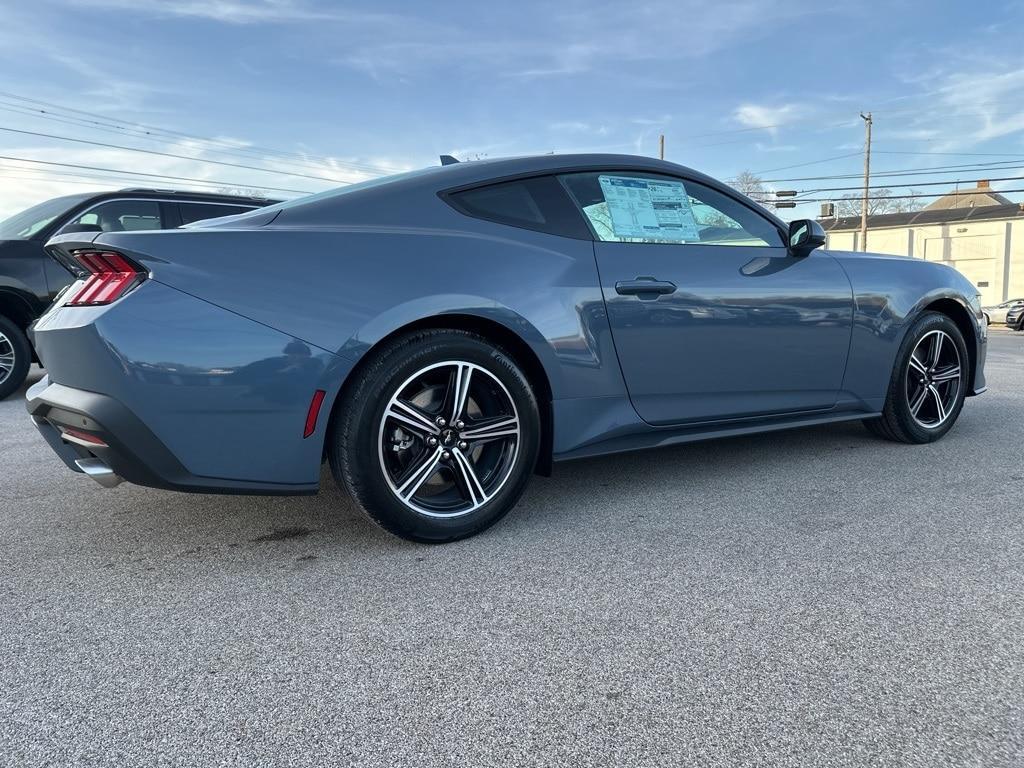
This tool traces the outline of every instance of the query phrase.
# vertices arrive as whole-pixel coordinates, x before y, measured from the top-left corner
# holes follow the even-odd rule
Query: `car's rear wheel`
[[[6,317],[0,316],[0,399],[5,398],[17,390],[23,383],[27,375],[31,364],[32,354],[31,346],[23,331],[13,322]]]
[[[938,440],[952,428],[962,408],[968,382],[969,360],[965,342],[959,329],[949,316],[929,311],[918,319],[908,333],[900,349],[891,378],[882,416],[864,422],[867,428],[876,435],[895,441],[920,444]]]
[[[332,422],[328,453],[333,474],[374,521],[392,533],[411,540],[427,542],[451,541],[483,531],[507,513],[522,494],[536,463],[540,443],[539,408],[527,378],[511,356],[479,335],[459,330],[424,330],[400,337],[375,352],[344,395]]]

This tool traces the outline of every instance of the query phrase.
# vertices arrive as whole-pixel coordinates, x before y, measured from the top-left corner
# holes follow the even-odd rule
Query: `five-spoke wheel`
[[[539,407],[529,381],[513,356],[476,334],[457,330],[424,330],[400,337],[375,350],[342,396],[328,441],[328,456],[335,475],[370,516],[389,531],[419,541],[448,541],[477,533],[501,518],[521,495],[536,464],[540,441]]]
[[[400,385],[391,397],[380,421],[378,452],[381,469],[395,495],[412,510],[428,516],[451,517],[468,514],[491,500],[510,476],[519,447],[519,416],[513,399],[501,381],[484,367],[464,360],[450,360],[430,365],[416,372]]]
[[[887,439],[910,443],[927,443],[938,439],[952,427],[962,407],[969,380],[969,359],[962,332],[949,316],[935,312],[926,312],[921,315],[908,330],[895,362],[881,417],[863,422],[872,432]]]
[[[906,392],[911,415],[919,425],[931,429],[942,425],[950,416],[961,386],[962,362],[957,346],[944,330],[934,330],[925,334],[917,343],[908,360],[906,379]]]

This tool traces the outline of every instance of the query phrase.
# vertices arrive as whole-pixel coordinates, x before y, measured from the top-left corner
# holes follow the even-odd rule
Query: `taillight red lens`
[[[65,306],[89,306],[110,304],[122,296],[130,289],[145,279],[145,273],[122,255],[112,251],[78,251],[71,254],[90,274],[86,281],[65,304]]]

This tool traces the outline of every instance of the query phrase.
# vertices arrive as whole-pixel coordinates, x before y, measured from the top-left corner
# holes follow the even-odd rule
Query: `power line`
[[[97,178],[71,176],[53,175],[39,176],[26,172],[22,173],[10,172],[0,169],[0,178],[23,181],[66,185],[67,184],[88,186],[101,189],[105,187],[109,189],[111,185]],[[223,184],[211,189],[175,182],[166,181],[161,183],[160,189],[191,190],[201,194],[209,194],[214,193],[219,189],[223,188]]]
[[[0,91],[0,96],[49,108],[60,112],[84,116],[73,118],[120,132],[127,130],[152,136],[161,135],[227,147],[235,151],[248,151],[260,155],[274,155],[308,163],[319,159],[322,164],[345,166],[358,170],[383,174],[400,172],[402,169],[386,166],[348,161],[341,161],[331,158],[250,145],[243,147],[229,141],[186,133],[139,123],[132,123],[98,114],[8,92]],[[23,106],[33,112],[45,113],[53,119],[53,113],[38,107]],[[70,114],[64,114],[59,116],[66,119]]]
[[[105,124],[95,120],[49,114],[44,110],[13,104],[0,100],[0,110],[35,118],[53,121],[78,128],[101,131],[144,141],[165,145],[169,142],[183,143],[186,139],[172,135],[161,136],[159,132]],[[224,141],[195,138],[188,141],[213,154],[265,161],[276,158],[266,156],[275,151],[269,150],[258,151],[247,146]],[[376,173],[391,172],[369,166],[364,167],[353,164],[327,159],[318,164],[307,158],[294,159],[281,152],[282,158],[292,166],[320,170],[326,165],[352,165],[353,169],[360,172],[367,171]],[[219,146],[230,147],[223,149]]]
[[[1007,160],[989,163],[975,163],[958,165],[938,166],[881,171],[873,174],[875,176],[903,176],[932,175],[957,171],[967,172],[971,171],[1002,170],[1008,170],[1023,166],[1020,160]],[[806,181],[825,181],[858,178],[862,175],[857,173],[774,179],[762,179],[762,183],[772,183]]]
[[[918,151],[884,151],[878,150],[877,154],[915,155],[961,156],[977,156],[1000,157],[1024,157],[1024,153],[994,153],[954,152]]]
[[[946,192],[899,195],[868,196],[867,200],[886,200],[909,199],[927,198],[936,197],[942,197],[952,193]],[[803,198],[799,202],[803,203],[824,202],[835,202],[834,198]],[[1024,192],[1024,188],[1000,190],[1001,193],[1015,193]]]
[[[105,127],[95,121],[82,120],[78,118],[67,119],[46,114],[40,114],[32,108],[26,108],[16,105],[12,106],[0,100],[0,109],[22,115],[54,121],[63,124],[85,129],[104,131],[122,136],[128,136],[135,139],[166,145],[168,141],[183,142],[181,138],[165,138],[145,132],[139,133],[127,128],[123,129],[115,126]],[[233,149],[224,149],[203,147],[204,151],[219,155],[236,156],[247,159],[252,158],[267,160],[265,154],[251,151],[241,145]],[[322,167],[309,162],[288,159],[289,163],[303,167],[314,169],[318,169]]]
[[[75,184],[77,185],[102,186],[98,181],[91,181],[71,178],[55,177],[48,178],[36,176],[12,174],[0,171],[0,178],[24,181],[36,181],[46,183]]]
[[[87,184],[99,187],[112,188],[122,188],[130,185],[137,187],[144,181],[134,177],[104,176],[72,171],[64,171],[57,169],[38,169],[21,166],[0,164],[0,170],[5,178],[13,178],[44,183],[64,183]],[[161,179],[154,182],[154,187],[158,184],[160,188],[182,188],[205,192],[215,192],[220,189],[232,186],[218,182],[185,182]],[[265,196],[265,192],[247,185],[235,187],[249,189],[257,196]]]
[[[311,194],[310,191],[286,188],[280,188],[254,184],[229,182],[216,182],[212,180],[142,172],[107,168],[96,166],[48,161],[0,155],[0,160],[6,160],[36,164],[99,171],[134,176],[167,180],[186,181],[194,183],[209,184],[216,183],[221,186],[242,187],[280,192],[291,192],[299,194]]]
[[[966,180],[960,179],[949,180],[880,185],[874,185],[869,187],[870,190],[874,190],[905,187],[914,187],[947,186],[964,182]],[[854,186],[852,187],[841,187],[819,188],[808,190],[798,192],[798,195],[809,194],[814,194],[823,192],[861,190],[864,186]],[[999,181],[1020,180],[1024,179],[1024,176],[1012,176],[987,179],[987,181]],[[994,192],[998,192],[1001,190],[990,190]]]
[[[763,171],[753,171],[753,173],[773,173],[776,171],[786,171],[792,168],[804,168],[810,165],[818,165],[822,163],[829,163],[835,160],[845,160],[848,158],[860,158],[860,152],[853,152],[848,155],[838,155],[834,158],[823,158],[820,160],[813,160],[807,163],[798,163],[795,165],[785,165],[780,168],[769,168]]]
[[[185,160],[202,163],[238,168],[299,178],[304,178],[330,182],[336,184],[351,184],[350,180],[343,180],[320,176],[276,170],[241,164],[158,151],[124,146],[88,140],[5,127],[0,126],[0,131],[53,139],[89,145]]]

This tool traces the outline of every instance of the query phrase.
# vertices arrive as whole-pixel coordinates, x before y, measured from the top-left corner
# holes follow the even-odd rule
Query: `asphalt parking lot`
[[[521,504],[503,523],[475,539],[436,548],[401,542],[373,526],[329,480],[316,498],[195,497],[126,486],[107,491],[67,471],[34,431],[19,396],[0,403],[0,591],[0,765],[655,765],[1020,765],[1024,758],[1024,335],[995,330],[989,344],[989,393],[968,401],[957,427],[938,445],[909,447],[878,441],[856,423],[735,439],[561,465],[552,479],[537,478]]]

